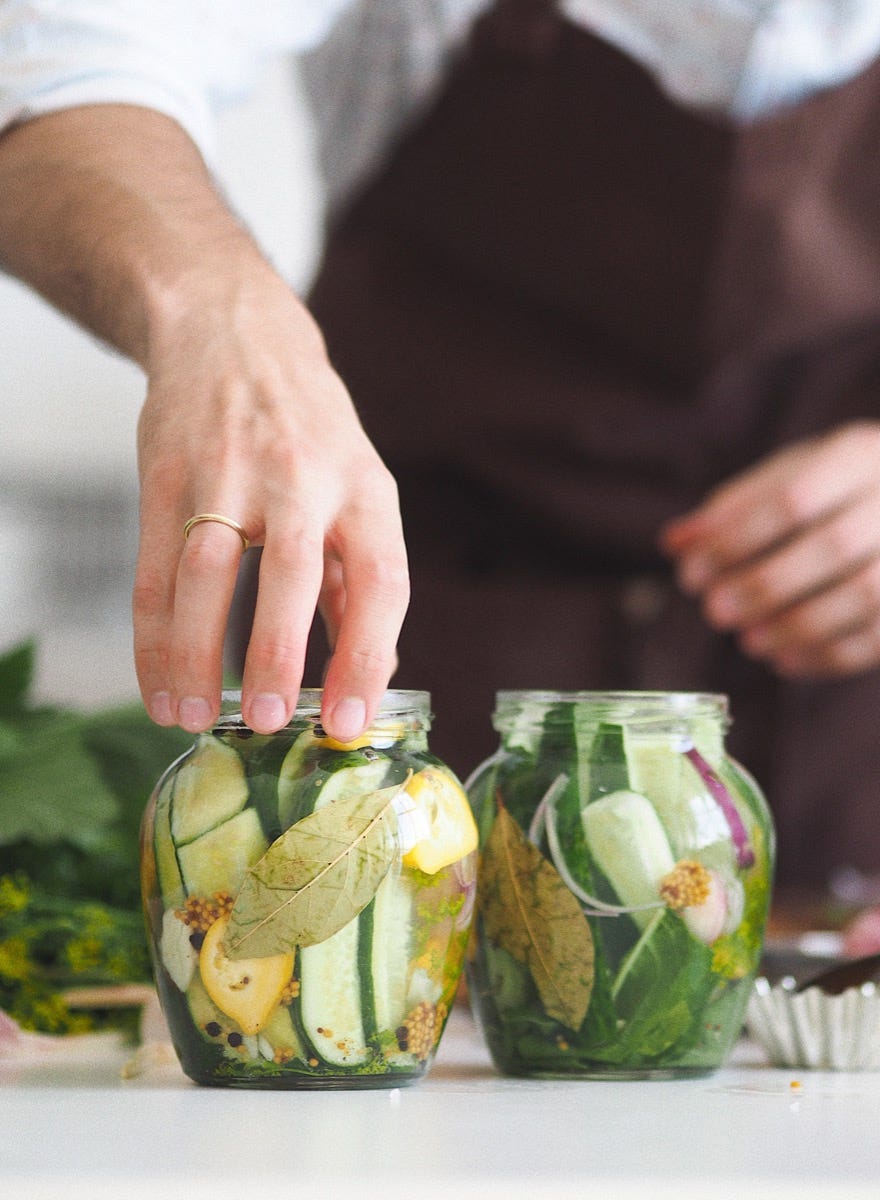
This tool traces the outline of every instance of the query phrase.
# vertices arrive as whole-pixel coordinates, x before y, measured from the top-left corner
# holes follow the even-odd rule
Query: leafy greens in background
[[[166,766],[192,744],[192,738],[178,729],[161,729],[152,723],[138,703],[96,712],[33,706],[29,700],[35,660],[35,645],[28,641],[0,655],[0,1005],[25,1027],[55,1033],[96,1027],[112,1018],[68,1012],[61,993],[79,985],[147,980],[149,967],[139,894],[138,831],[142,812],[155,782]]]

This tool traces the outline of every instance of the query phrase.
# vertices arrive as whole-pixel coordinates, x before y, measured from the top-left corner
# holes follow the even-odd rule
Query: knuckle
[[[303,562],[321,562],[324,552],[324,539],[316,527],[303,525],[277,534],[272,542],[272,557],[283,569],[295,574],[301,570]]]
[[[272,677],[286,680],[297,674],[301,670],[304,659],[304,644],[265,636],[254,635],[249,644],[247,652],[247,661],[248,669],[263,677]]]
[[[144,642],[135,641],[135,660],[138,676],[145,683],[154,680],[164,679],[167,675],[169,664],[168,646]]]
[[[351,661],[357,671],[365,676],[390,674],[396,661],[396,651],[368,643],[360,643],[350,649],[349,653]]]
[[[133,587],[132,597],[133,611],[136,618],[143,618],[162,613],[166,609],[168,592],[166,584],[163,578],[158,572],[141,570],[136,575]]]
[[[858,573],[854,578],[853,583],[862,606],[870,611],[880,611],[880,559],[875,559]]]
[[[837,563],[851,561],[861,551],[861,538],[859,526],[855,520],[844,515],[835,520],[829,521],[823,532],[823,539],[826,555],[829,560]]]
[[[811,518],[814,506],[815,487],[811,471],[808,469],[796,477],[788,479],[781,484],[777,500],[777,504],[785,523],[795,527],[806,524]]]
[[[824,657],[823,663],[826,668],[836,673],[843,673],[858,670],[867,665],[876,655],[877,639],[868,637],[862,632],[828,648]]]
[[[367,565],[366,575],[373,592],[381,597],[408,596],[410,586],[408,566],[406,560],[394,555],[379,555],[373,557]]]
[[[188,541],[185,556],[186,569],[198,578],[214,578],[218,573],[227,569],[232,562],[238,562],[241,546],[233,544],[232,539],[224,535],[220,537],[203,535],[194,540]]]
[[[777,584],[776,573],[770,565],[760,565],[752,568],[747,579],[742,582],[742,593],[751,609],[761,609],[774,600],[777,593]]]

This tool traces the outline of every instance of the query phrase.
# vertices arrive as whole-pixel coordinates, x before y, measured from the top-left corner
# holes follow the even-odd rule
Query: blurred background
[[[0,275],[0,413],[0,650],[30,635],[38,642],[36,700],[96,707],[137,696],[131,649],[130,595],[137,545],[136,423],[146,384],[139,369],[101,345],[15,281]],[[322,202],[313,163],[312,143],[293,63],[279,58],[267,71],[247,101],[218,116],[219,152],[217,175],[233,205],[285,276],[297,289],[306,285],[316,263]]]

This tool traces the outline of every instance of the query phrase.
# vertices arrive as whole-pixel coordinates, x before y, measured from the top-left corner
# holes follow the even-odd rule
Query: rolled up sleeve
[[[307,48],[319,42],[349,0],[278,0],[255,4],[237,0],[0,0],[0,129],[60,109],[94,103],[126,103],[148,107],[175,119],[189,134],[209,161],[215,149],[213,114],[218,107],[247,92],[265,61],[275,55]]]

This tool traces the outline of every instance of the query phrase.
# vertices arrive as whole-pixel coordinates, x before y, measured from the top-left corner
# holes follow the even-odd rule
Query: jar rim
[[[383,721],[408,716],[418,718],[421,723],[428,724],[432,715],[430,709],[431,699],[429,691],[414,689],[387,689],[383,694],[374,719]],[[320,717],[324,688],[301,688],[292,719],[303,717],[316,720]],[[221,694],[220,723],[241,721],[241,689],[223,689]]]
[[[546,689],[501,689],[496,692],[495,698],[496,706],[520,702],[575,703],[620,703],[635,702],[654,705],[669,704],[685,707],[697,704],[727,707],[728,696],[721,692],[647,689],[562,690]]]
[[[621,689],[595,690],[506,689],[496,692],[494,718],[498,721],[517,716],[530,707],[546,708],[553,705],[564,705],[592,710],[598,718],[625,720],[651,720],[670,716],[684,719],[701,716],[713,716],[726,725],[729,721],[729,698],[725,693],[704,691],[625,690]]]

